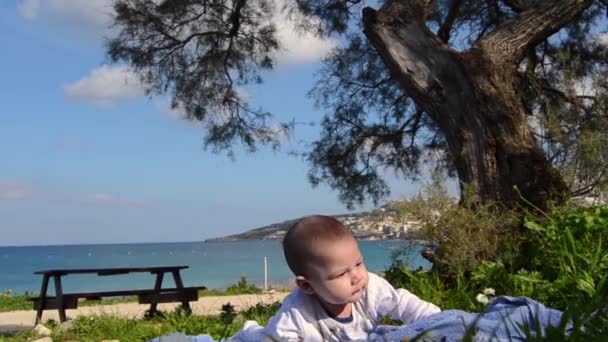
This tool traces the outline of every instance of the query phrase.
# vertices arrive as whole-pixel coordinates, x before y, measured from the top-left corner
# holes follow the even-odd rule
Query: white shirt
[[[348,341],[367,340],[368,334],[379,324],[379,320],[386,316],[403,322],[407,324],[434,313],[441,311],[437,306],[422,300],[405,289],[395,289],[384,279],[372,273],[369,273],[369,283],[361,299],[353,304],[352,321],[348,323],[342,323],[329,316],[316,298],[303,292],[298,288],[293,291],[285,298],[279,312],[271,318],[262,332],[265,340],[278,341],[302,341],[306,342],[329,341]]]

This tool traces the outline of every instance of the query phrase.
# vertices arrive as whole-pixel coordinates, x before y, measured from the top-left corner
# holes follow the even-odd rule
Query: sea
[[[261,287],[264,283],[264,257],[267,261],[267,277],[269,285],[275,287],[288,287],[293,281],[293,277],[285,263],[280,241],[274,240],[246,240],[230,242],[191,242],[83,245],[0,247],[0,292],[10,289],[13,293],[40,292],[41,276],[33,273],[37,271],[52,269],[130,267],[184,265],[190,267],[182,271],[182,276],[185,286],[203,286],[216,289],[224,289],[228,286],[237,283],[241,277],[246,277],[247,281]],[[64,292],[99,291],[144,288],[153,287],[154,279],[152,275],[143,273],[134,273],[123,275],[106,276],[86,275],[69,275],[62,278]],[[368,268],[371,272],[382,272],[390,266],[393,254],[412,244],[405,241],[360,241],[360,248]],[[429,263],[419,255],[419,247],[414,247],[410,252],[402,255],[413,269],[430,267]],[[170,288],[174,285],[171,277],[166,277],[163,285]],[[52,291],[52,281],[48,289]]]

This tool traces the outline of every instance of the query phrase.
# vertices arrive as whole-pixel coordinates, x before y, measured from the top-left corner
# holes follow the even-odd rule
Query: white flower
[[[485,288],[482,292],[484,295],[489,296],[494,296],[495,294],[495,290],[492,288]]]
[[[489,301],[490,301],[488,297],[482,293],[479,293],[476,297],[476,301],[480,303],[485,305],[489,303]]]

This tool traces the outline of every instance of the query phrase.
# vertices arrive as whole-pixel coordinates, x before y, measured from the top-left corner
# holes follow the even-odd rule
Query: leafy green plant
[[[542,220],[526,218],[525,225],[529,230],[527,240],[521,245],[525,247],[519,260],[493,261],[484,261],[472,274],[471,278],[475,287],[494,286],[500,294],[521,295],[531,297],[557,309],[563,310],[573,303],[586,302],[603,295],[608,277],[608,208],[594,207],[570,209],[566,208],[555,209]]]
[[[553,299],[564,307],[568,301],[575,299],[589,299],[598,294],[598,289],[607,281],[608,273],[608,208],[597,207],[555,210],[544,222],[526,221],[525,225],[532,233],[531,241],[538,246],[532,255],[530,268],[541,272],[546,280],[552,281],[558,292],[558,297]],[[580,296],[584,298],[574,298]]]
[[[17,294],[13,293],[10,289],[0,292],[0,312],[12,311],[19,310],[27,310],[32,309],[32,302],[28,300],[28,298],[34,296],[34,293],[26,292],[22,294]]]
[[[555,291],[550,282],[544,279],[542,274],[537,271],[529,271],[525,269],[521,269],[515,272],[508,270],[502,262],[484,261],[476,270],[472,272],[471,279],[472,285],[478,289],[491,286],[495,289],[498,294],[502,295],[525,296],[535,299],[544,303],[548,303],[549,299],[553,296]]]
[[[257,294],[262,292],[262,289],[261,289],[254,284],[249,283],[246,277],[242,276],[238,282],[237,284],[229,286],[226,290],[226,293],[231,294]]]
[[[270,317],[272,317],[279,309],[281,305],[281,302],[277,301],[270,304],[259,303],[246,309],[242,314],[245,319],[250,320],[254,320],[261,325],[265,325]]]
[[[472,287],[469,281],[465,278],[463,272],[456,276],[454,282],[446,283],[437,271],[426,271],[422,270],[412,271],[406,263],[398,260],[396,260],[390,268],[385,271],[385,277],[395,288],[404,288],[425,300],[433,303],[444,309],[459,309],[469,311],[478,311],[483,307],[474,300],[477,293],[476,289]]]
[[[425,187],[420,195],[393,207],[399,214],[400,221],[415,222],[417,229],[410,233],[410,238],[417,241],[422,241],[432,253],[431,260],[435,269],[439,271],[443,278],[455,280],[461,272],[467,274],[478,267],[483,260],[495,260],[505,253],[513,254],[513,248],[516,248],[519,236],[513,234],[520,222],[520,217],[516,212],[507,210],[497,210],[498,204],[490,204],[482,205],[472,199],[472,190],[465,191],[464,198],[460,203],[448,194],[447,189],[440,179],[436,176],[431,184]]]
[[[459,309],[478,313],[483,307],[473,299],[486,287],[491,287],[497,295],[528,296],[550,307],[565,312],[561,326],[546,329],[544,335],[535,334],[536,326],[521,326],[529,341],[608,341],[608,219],[608,207],[571,208],[554,208],[548,213],[538,211],[539,215],[533,216],[529,213],[524,222],[526,230],[512,246],[507,244],[492,258],[480,259],[476,267],[469,273],[459,272],[446,278],[437,267],[429,271],[411,271],[404,262],[396,259],[391,268],[385,272],[386,278],[396,287],[404,287],[424,299],[432,302],[445,309]],[[475,327],[469,327],[463,340],[475,341]],[[462,248],[468,248],[469,244],[464,244]],[[475,221],[471,226],[479,226]],[[538,319],[534,324],[539,325]]]

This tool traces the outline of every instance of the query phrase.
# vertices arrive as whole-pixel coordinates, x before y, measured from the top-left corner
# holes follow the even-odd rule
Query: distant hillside
[[[279,223],[275,223],[265,226],[249,230],[243,233],[210,239],[206,240],[206,242],[234,241],[245,240],[269,240],[280,239],[284,236],[286,231],[297,219],[293,219],[285,221]]]
[[[390,202],[380,208],[370,212],[336,215],[333,216],[347,226],[358,239],[369,240],[378,240],[402,238],[407,238],[408,234],[414,227],[414,222],[400,222],[397,218],[397,213],[392,209],[395,202]],[[287,229],[296,221],[301,218],[296,218],[249,230],[243,233],[209,239],[205,242],[218,242],[248,240],[273,240],[282,239]]]

